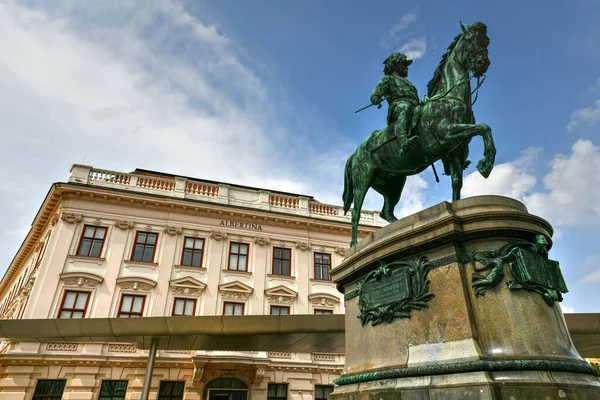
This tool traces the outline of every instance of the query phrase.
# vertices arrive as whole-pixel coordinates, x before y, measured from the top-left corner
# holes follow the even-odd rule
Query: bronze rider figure
[[[403,53],[397,52],[391,55],[383,62],[384,66],[384,76],[376,86],[371,94],[371,103],[380,107],[384,98],[388,102],[389,107],[387,117],[388,130],[392,130],[393,135],[400,140],[401,146],[398,155],[402,156],[415,147],[418,140],[418,136],[410,137],[410,126],[413,107],[419,103],[418,93],[416,87],[407,79],[408,73],[408,67],[413,61],[408,59]]]

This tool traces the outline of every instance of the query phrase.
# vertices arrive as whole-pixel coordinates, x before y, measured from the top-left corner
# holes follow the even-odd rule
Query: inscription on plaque
[[[382,279],[365,282],[362,288],[363,297],[367,308],[371,309],[387,305],[395,302],[404,300],[410,298],[410,284],[407,267],[399,267],[391,270],[389,276]]]
[[[428,302],[434,296],[429,291],[429,282],[426,275],[431,267],[426,257],[410,262],[395,262],[388,264],[380,261],[377,268],[365,276],[363,280],[358,283],[357,292],[359,297],[358,306],[360,311],[358,316],[363,326],[369,322],[374,326],[384,322],[390,322],[397,318],[410,318],[412,309],[420,309],[426,307]]]

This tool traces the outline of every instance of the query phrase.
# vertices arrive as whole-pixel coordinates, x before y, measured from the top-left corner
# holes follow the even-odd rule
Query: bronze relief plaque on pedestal
[[[388,323],[397,318],[410,318],[411,310],[427,307],[427,303],[434,295],[428,292],[429,286],[427,275],[431,267],[426,257],[411,262],[395,262],[387,264],[380,261],[377,268],[368,274],[358,284],[357,290],[359,298],[358,306],[360,310],[358,317],[363,326],[369,322],[374,326],[384,322]]]

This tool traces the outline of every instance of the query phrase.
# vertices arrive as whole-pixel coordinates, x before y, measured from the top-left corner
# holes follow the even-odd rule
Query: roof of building
[[[268,191],[272,193],[280,194],[288,196],[293,196],[304,197],[312,200],[317,201],[313,196],[303,194],[299,194],[290,192],[280,191],[275,189],[267,188],[261,188],[250,186],[233,183],[222,181],[218,181],[208,180],[203,178],[193,177],[183,175],[173,174],[150,170],[137,168],[130,174],[135,174],[152,176],[161,177],[174,178],[178,177],[190,180],[201,181],[206,183],[218,185],[219,184],[223,184],[227,185],[231,187],[235,187],[239,188],[260,191]],[[341,200],[341,193],[340,198]]]

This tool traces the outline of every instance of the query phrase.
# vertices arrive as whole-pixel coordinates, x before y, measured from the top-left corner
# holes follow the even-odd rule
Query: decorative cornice
[[[219,285],[219,294],[225,299],[229,299],[240,300],[245,301],[249,299],[254,289],[238,281],[235,281],[230,283]]]
[[[254,238],[254,243],[258,244],[260,246],[264,246],[269,244],[270,243],[270,239],[266,237],[258,236]]]
[[[298,249],[302,251],[306,251],[311,249],[311,244],[306,242],[297,242],[295,246]]]
[[[63,212],[61,215],[61,220],[62,220],[67,223],[71,224],[78,223],[82,221],[83,217],[81,214],[77,214],[68,212]]]
[[[166,228],[165,226],[165,231],[168,235],[172,236],[179,235],[182,233],[182,228],[178,228],[173,226],[167,226]]]
[[[296,298],[297,298],[298,294],[297,292],[283,285],[280,285],[275,287],[265,290],[265,295],[269,303],[289,304],[293,303]]]
[[[53,214],[49,221],[51,226],[55,226],[58,221],[60,217],[58,213],[54,213],[56,214]]]
[[[336,247],[334,250],[335,253],[343,257],[344,256],[345,256],[347,249],[345,248],[340,247]]]
[[[118,229],[123,230],[128,230],[133,228],[134,227],[134,223],[123,220],[116,220],[114,224]]]
[[[146,278],[138,277],[123,277],[116,279],[117,283],[122,289],[139,290],[144,291],[148,291],[156,286],[157,283],[154,281]]]
[[[60,274],[60,278],[63,282],[65,286],[78,286],[95,287],[103,282],[103,277],[94,274],[81,272],[69,272]]]
[[[519,359],[515,360],[482,360],[445,364],[424,365],[424,366],[401,368],[382,370],[374,372],[343,376],[334,380],[335,385],[345,385],[387,379],[393,379],[422,376],[446,374],[453,374],[484,371],[488,372],[497,371],[543,371],[577,373],[598,376],[598,372],[590,365],[584,362],[563,361],[542,359]]]
[[[226,232],[216,231],[211,231],[210,233],[210,237],[215,240],[218,241],[222,240],[228,237]]]
[[[335,296],[329,294],[323,293],[310,294],[308,298],[311,304],[320,306],[333,307],[339,302],[339,298]]]
[[[184,277],[178,279],[172,280],[168,283],[173,293],[177,295],[186,295],[198,297],[203,293],[207,285],[191,277]]]

